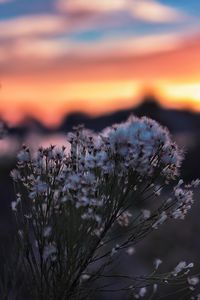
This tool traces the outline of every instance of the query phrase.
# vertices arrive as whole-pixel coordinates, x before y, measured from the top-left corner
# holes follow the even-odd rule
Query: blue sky
[[[114,28],[110,28],[110,24],[107,25],[107,28],[102,29],[100,25],[96,31],[92,28],[82,30],[80,29],[80,34],[76,32],[73,38],[78,39],[80,36],[80,40],[86,40],[102,38],[102,36],[106,30],[109,30],[109,34],[114,34],[125,35],[134,33],[135,34],[153,33],[160,32],[180,28],[182,26],[194,24],[198,21],[198,17],[200,17],[200,1],[196,0],[160,0],[159,3],[175,9],[188,15],[191,17],[191,20],[177,24],[173,22],[167,24],[163,24],[143,22],[143,20],[132,20],[128,18],[123,18],[123,13],[121,13],[122,20],[120,26],[115,24]],[[32,1],[22,0],[15,0],[6,2],[1,4],[0,5],[0,20],[10,19],[18,17],[41,14],[47,14],[62,15],[62,13],[56,9],[56,0],[36,0]],[[66,18],[72,17],[67,11],[66,13]],[[141,2],[144,0],[135,0]],[[65,0],[66,3],[69,0]]]

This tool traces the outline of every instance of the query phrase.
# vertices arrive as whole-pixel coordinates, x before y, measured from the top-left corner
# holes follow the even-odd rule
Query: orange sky
[[[66,5],[65,0],[50,0],[54,5],[54,12],[46,6],[46,12],[28,13],[20,15],[15,5],[16,15],[9,16],[6,4],[12,6],[12,1],[4,0],[0,6],[6,15],[0,21],[0,113],[8,122],[15,123],[20,121],[27,115],[33,116],[49,126],[58,124],[65,115],[73,111],[79,111],[88,113],[92,116],[137,105],[144,95],[146,88],[152,88],[162,105],[179,108],[188,108],[200,111],[200,44],[199,19],[181,7],[170,6],[171,0],[167,6],[158,0],[116,0],[103,1],[97,0],[92,1],[86,0],[69,0]],[[34,0],[38,9],[46,4],[42,1]]]
[[[50,69],[46,66],[42,68],[35,68],[30,64],[28,69],[18,67],[11,72],[3,71],[1,77],[0,106],[0,110],[8,121],[16,122],[20,120],[24,114],[28,114],[38,118],[48,125],[52,125],[58,123],[65,114],[75,110],[79,110],[94,115],[128,107],[138,103],[143,93],[143,87],[153,87],[157,93],[163,105],[177,107],[189,107],[200,111],[200,38],[195,37],[173,49],[168,51],[146,55],[128,56],[115,58],[95,59],[80,59],[76,61],[67,57],[66,59],[53,65]]]

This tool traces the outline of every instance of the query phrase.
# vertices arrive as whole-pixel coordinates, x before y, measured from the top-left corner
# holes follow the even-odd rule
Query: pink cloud
[[[62,0],[58,0],[57,4],[57,8],[61,10],[65,10],[72,13],[76,13],[77,11],[100,12],[106,12],[122,10],[126,7],[126,0],[91,0],[93,1],[85,0],[67,0],[69,1]]]
[[[94,43],[74,42],[68,40],[48,39],[36,37],[30,37],[22,39],[16,39],[12,41],[12,47],[8,44],[2,44],[0,48],[0,62],[7,66],[7,71],[10,67],[19,65],[20,70],[24,65],[20,62],[28,62],[24,64],[26,68],[38,67],[41,68],[41,63],[44,68],[44,63],[53,64],[59,59],[60,61],[65,60],[76,59],[80,61],[88,61],[106,59],[120,59],[135,56],[146,56],[151,54],[169,51],[178,48],[183,40],[183,36],[178,33],[170,33],[162,35],[158,34],[144,36],[115,39],[104,39]]]
[[[137,0],[133,0],[132,3],[129,0],[129,5],[131,13],[133,17],[144,21],[151,22],[155,22],[164,23],[181,21],[187,18],[186,17],[183,13],[182,13],[177,10],[166,5],[162,4],[157,1],[153,0],[143,0],[139,1]]]
[[[13,38],[20,38],[28,36],[30,36],[47,35],[55,33],[62,32],[67,28],[67,26],[66,22],[62,17],[54,15],[50,15],[46,14],[48,15],[32,15],[21,17],[14,18],[1,21],[0,22],[0,38],[8,39]]]
[[[80,58],[93,58],[97,59],[104,58],[111,58],[109,59],[143,55],[148,55],[154,53],[158,53],[168,51],[178,47],[182,41],[182,36],[176,33],[169,33],[165,34],[156,34],[125,38],[109,39],[102,40],[98,42],[88,44],[88,43],[79,43],[69,45],[69,50],[71,54],[75,55]]]
[[[24,61],[29,61],[30,66],[34,64],[34,65],[38,63],[41,64],[41,61],[48,61],[67,54],[67,45],[63,45],[63,44],[56,41],[50,39],[34,38],[25,38],[27,39],[22,39],[18,41],[17,40],[12,44],[12,48],[9,50],[5,50],[4,59],[5,61],[6,55],[7,52],[7,61],[13,61],[13,62],[17,60]]]
[[[48,47],[44,47],[43,54],[39,45],[33,50],[28,50],[24,53],[25,49],[32,46],[23,46],[20,51],[20,45],[17,51],[13,46],[13,52],[8,54],[9,51],[5,51],[7,58],[1,65],[1,82],[3,84],[6,77],[17,78],[21,76],[26,80],[27,76],[33,76],[33,74],[39,74],[36,76],[41,76],[41,83],[45,79],[47,75],[55,80],[73,81],[116,79],[138,79],[146,80],[158,78],[183,78],[194,77],[199,79],[200,43],[200,39],[197,35],[192,38],[178,41],[175,37],[171,37],[171,46],[165,49],[161,49],[160,52],[153,52],[153,48],[149,53],[142,53],[138,50],[133,54],[125,52],[129,44],[128,42],[114,55],[115,51],[114,46],[108,46],[104,49],[105,44],[100,46],[99,50],[93,48],[88,49],[86,44],[83,46],[68,45],[68,49],[64,48],[65,53],[63,53],[63,47],[60,45]],[[157,43],[161,42],[157,36]],[[81,47],[81,52],[77,49]],[[153,45],[153,38],[151,41]]]
[[[83,12],[98,13],[105,14],[103,13],[122,12],[126,12],[131,15],[134,19],[138,19],[147,22],[155,22],[164,23],[182,21],[187,17],[183,13],[176,9],[166,5],[162,4],[155,0],[94,0],[67,0],[69,1],[63,0],[57,0],[57,7],[61,12],[65,11],[68,13],[74,14]]]

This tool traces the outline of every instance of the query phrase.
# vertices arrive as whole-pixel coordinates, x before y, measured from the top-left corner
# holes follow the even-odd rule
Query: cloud
[[[91,0],[93,1],[87,0],[67,0],[69,1],[63,0],[58,0],[57,4],[57,8],[58,8],[62,11],[66,11],[70,13],[74,13],[82,11],[95,12],[106,12],[122,10],[125,8],[127,0]]]
[[[93,43],[87,44],[89,43],[71,44],[71,53],[80,57],[85,58],[89,57],[97,59],[102,58],[107,58],[109,59],[142,55],[148,55],[154,53],[158,53],[168,51],[175,48],[179,46],[179,45],[182,40],[181,35],[174,33],[168,33],[166,34],[154,34],[150,35],[138,36],[126,38],[119,38],[111,40],[108,39]],[[81,51],[79,50],[81,47]]]
[[[7,61],[11,60],[16,61],[14,60],[29,61],[31,58],[30,65],[34,64],[38,62],[40,65],[41,61],[47,61],[61,57],[65,54],[66,56],[67,52],[67,44],[63,45],[63,43],[60,43],[56,41],[50,39],[35,38],[31,38],[27,39],[23,39],[18,41],[14,41],[16,42],[12,44],[12,47],[9,52],[9,49],[5,49],[4,56],[4,61],[7,52]]]
[[[200,59],[200,37],[196,36],[191,39],[179,40],[174,36],[169,36],[165,41],[169,43],[171,38],[171,46],[167,50],[162,49],[156,52],[153,49],[148,53],[143,50],[143,54],[138,50],[134,50],[133,47],[137,43],[132,40],[131,47],[126,51],[129,46],[129,41],[118,42],[124,46],[116,53],[114,45],[109,44],[108,41],[98,45],[93,44],[89,47],[86,43],[82,46],[67,42],[59,43],[56,41],[51,41],[52,45],[48,44],[48,40],[37,40],[23,41],[23,44],[17,44],[10,48],[4,49],[4,61],[0,62],[1,72],[1,79],[2,85],[5,81],[5,77],[13,78],[17,86],[17,78],[22,77],[25,82],[27,77],[37,77],[39,82],[43,84],[51,78],[52,82],[71,82],[118,79],[129,79],[152,80],[166,78],[195,78],[199,81]],[[154,44],[155,40],[158,45],[161,41],[158,35],[155,39],[152,35],[148,42]],[[144,47],[148,44],[144,37],[139,43]],[[1,46],[0,53],[3,50]]]
[[[22,38],[26,36],[51,35],[49,34],[52,34],[62,32],[66,29],[67,25],[65,20],[62,17],[54,15],[50,15],[46,14],[48,15],[32,15],[14,18],[1,21],[0,22],[0,39],[3,39]]]
[[[139,0],[134,0],[130,6],[130,10],[133,17],[141,20],[149,22],[164,23],[181,21],[185,19],[187,17],[177,10],[166,5],[161,4],[157,1],[151,0],[145,0],[137,1]]]
[[[122,50],[113,59],[106,57],[106,52],[110,46],[109,56],[114,48],[110,43],[104,51],[104,57],[102,60],[100,53],[103,48],[103,43],[99,52],[96,50],[96,59],[90,57],[90,52],[87,54],[88,49],[86,43],[84,47],[84,60],[75,56],[73,57],[69,55],[80,55],[80,50],[78,53],[78,45],[68,43],[68,48],[64,49],[68,54],[58,61],[52,59],[59,56],[64,46],[56,41],[51,41],[53,46],[41,44],[49,40],[33,39],[28,41],[24,40],[23,44],[10,48],[10,55],[18,55],[18,59],[8,58],[5,69],[1,67],[1,79],[2,87],[1,92],[0,111],[11,114],[10,119],[16,118],[17,114],[33,114],[42,120],[51,123],[56,122],[55,117],[62,116],[66,112],[78,109],[93,113],[108,111],[108,107],[113,109],[118,108],[117,99],[120,100],[121,107],[125,107],[126,104],[131,105],[141,86],[155,84],[160,86],[162,94],[165,93],[167,102],[168,96],[173,98],[184,97],[195,97],[199,92],[199,88],[194,86],[188,86],[186,90],[169,84],[169,79],[174,85],[177,81],[186,82],[200,82],[200,37],[196,36],[194,39],[188,40],[178,46],[176,37],[168,37],[172,44],[174,38],[174,46],[168,51],[157,53],[152,51],[149,55],[146,53],[142,55],[138,51],[134,50],[137,56],[126,56]],[[149,42],[145,36],[139,43],[144,47],[147,43],[162,42],[158,35],[156,38],[152,36]],[[123,48],[128,47],[129,42],[124,40]],[[48,50],[48,58],[44,64],[45,55]],[[140,41],[135,40],[130,49]],[[25,58],[23,51],[27,53]],[[5,54],[8,55],[8,48]],[[168,88],[164,87],[167,83]]]
[[[84,12],[96,14],[102,13],[101,14],[117,12],[125,12],[131,15],[135,19],[147,22],[165,23],[181,21],[187,17],[185,15],[176,9],[166,5],[162,4],[155,0],[94,0],[71,0],[65,1],[67,0],[57,0],[57,8],[62,12],[66,12],[69,14],[79,14]]]
[[[70,60],[70,58],[77,59],[80,61],[86,61],[111,59],[118,59],[136,56],[142,56],[169,51],[178,47],[182,41],[182,35],[175,33],[170,33],[161,35],[157,34],[144,36],[112,39],[106,39],[89,43],[85,42],[73,42],[69,40],[62,40],[51,38],[32,37],[21,39],[15,39],[12,43],[12,48],[9,43],[2,44],[0,48],[0,62],[12,66],[12,62],[16,65],[22,61],[27,61],[30,68],[34,65],[35,66],[47,62],[51,63],[56,60],[62,60],[66,59]]]
[[[5,4],[13,1],[14,0],[0,0],[0,4]]]

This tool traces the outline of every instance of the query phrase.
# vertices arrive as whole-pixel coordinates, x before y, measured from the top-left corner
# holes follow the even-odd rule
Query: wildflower
[[[42,210],[43,214],[46,214],[47,212],[47,205],[48,204],[44,203],[42,205]]]
[[[187,280],[189,284],[190,285],[194,286],[198,284],[199,282],[199,278],[195,276],[191,276],[193,277],[188,277]]]
[[[46,261],[49,257],[50,259],[50,257],[54,259],[56,252],[57,254],[57,250],[55,246],[56,245],[50,244],[46,246],[45,247],[43,253],[43,259]]]
[[[40,179],[37,179],[34,183],[31,189],[31,192],[29,193],[29,197],[32,199],[36,198],[35,197],[40,195],[46,192],[47,192],[48,187],[47,183],[40,181]]]
[[[117,219],[118,224],[123,227],[127,227],[129,225],[130,219],[132,216],[132,214],[130,212],[126,211],[122,213],[121,212],[118,218]]]
[[[146,287],[141,287],[143,288],[140,288],[138,293],[134,295],[134,298],[137,299],[142,298],[146,295],[147,291]]]
[[[184,219],[186,214],[187,214],[188,210],[190,210],[193,203],[194,202],[193,197],[193,193],[192,191],[185,188],[181,188],[179,185],[174,188],[174,193],[176,200],[177,204],[177,208],[172,212],[172,217],[175,219]]]
[[[193,267],[193,263],[191,263],[187,265],[185,261],[181,261],[175,268],[173,272],[171,273],[175,276],[176,276],[180,273],[185,269],[189,269]]]
[[[167,215],[165,211],[163,211],[160,216],[160,217],[152,226],[152,228],[157,229],[159,225],[161,225],[166,221],[167,217]]]
[[[156,271],[162,263],[162,260],[158,259],[155,259],[154,263],[155,267]]]
[[[21,196],[18,192],[17,196],[16,201],[12,201],[11,204],[12,211],[15,212],[17,211],[17,207],[18,205],[21,201]]]
[[[20,172],[16,169],[15,169],[13,170],[12,170],[10,174],[12,178],[15,182],[19,181],[21,178]]]
[[[49,226],[48,226],[44,228],[43,235],[45,237],[49,237],[52,231],[52,228]]]
[[[11,205],[12,211],[17,211],[17,203],[18,202],[14,201],[10,203],[12,204]]]
[[[126,251],[127,254],[131,256],[135,253],[135,248],[133,247],[129,247]]]
[[[144,220],[149,219],[151,215],[151,214],[150,210],[144,209],[143,208],[142,212]]]
[[[158,284],[153,284],[153,293],[155,294],[156,293],[158,288]]]
[[[24,217],[28,220],[30,220],[32,218],[32,214],[25,214]]]
[[[200,186],[200,180],[198,179],[194,180],[191,182],[191,187],[192,187],[196,188]]]
[[[182,156],[176,145],[171,140],[167,130],[154,121],[144,117],[140,119],[132,116],[126,122],[111,128],[108,128],[103,131],[103,135],[110,147],[110,151],[115,155],[120,155],[121,167],[124,163],[124,158],[126,158],[127,166],[130,168],[134,168],[135,171],[144,176],[153,176],[157,169],[162,166],[162,170],[161,175],[167,178],[172,178],[177,175],[180,164],[182,160]]]
[[[22,149],[18,154],[17,157],[19,161],[20,162],[25,163],[23,162],[28,162],[30,159],[30,154],[27,148]]]
[[[20,230],[18,230],[18,235],[22,240],[23,238],[23,232]]]
[[[111,255],[112,256],[116,254],[118,252],[119,248],[119,244],[115,244],[117,245],[113,248],[112,249],[110,256]]]
[[[139,292],[139,296],[142,297],[144,297],[147,291],[146,287],[142,287]]]
[[[27,252],[34,250],[34,257],[23,255],[24,265],[31,264],[30,271],[35,281],[35,273],[38,277],[38,287],[47,277],[48,285],[45,289],[50,295],[55,294],[53,289],[57,289],[60,296],[63,292],[60,287],[79,289],[79,284],[88,279],[88,274],[83,272],[89,269],[101,276],[106,266],[111,264],[115,254],[125,249],[127,254],[133,255],[135,251],[134,245],[151,231],[166,222],[168,218],[183,219],[193,203],[193,195],[191,188],[198,185],[198,181],[186,186],[181,179],[168,199],[160,197],[161,188],[168,184],[177,177],[182,159],[182,155],[178,148],[172,141],[168,131],[156,122],[147,118],[140,118],[130,117],[127,122],[107,128],[99,134],[95,134],[80,127],[76,128],[68,137],[69,151],[64,147],[59,148],[52,146],[45,148],[40,148],[33,154],[25,145],[18,155],[17,169],[12,171],[11,176],[16,183],[16,188],[24,191],[11,205],[19,220],[21,216],[18,206],[18,202],[25,201],[25,205],[20,206],[25,219],[17,224],[18,228],[23,235],[22,246],[27,246]],[[184,270],[184,275],[193,265],[180,262],[171,274],[175,276]],[[115,234],[116,224],[128,228],[127,233],[119,235]],[[144,298],[148,290],[143,286],[134,297],[138,298]],[[149,199],[148,206],[151,210],[144,207],[141,210],[137,209],[147,202],[138,203],[142,198]],[[158,258],[154,263],[156,271],[162,262]],[[45,263],[45,269],[37,260],[42,256]],[[192,288],[196,280],[189,278],[188,282]],[[112,248],[112,236],[117,236],[115,241],[116,246]],[[155,201],[151,207],[151,193]],[[155,293],[157,289],[156,282],[153,287]],[[67,297],[69,291],[64,291]],[[67,281],[70,286],[65,286]]]
[[[88,274],[83,274],[82,276],[81,274],[81,279],[84,281],[88,280],[90,277]]]
[[[182,270],[186,268],[186,262],[185,261],[181,261],[175,268],[173,274],[175,275],[173,276],[177,276],[181,271],[182,273]]]

